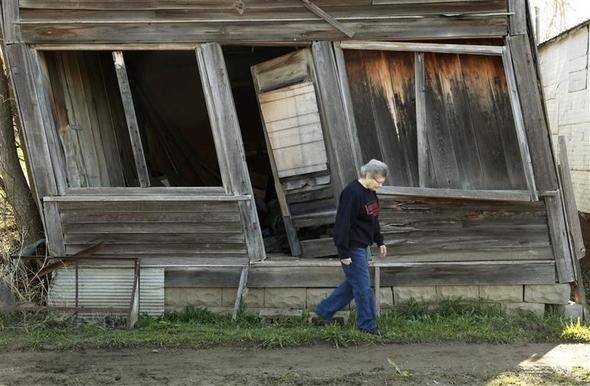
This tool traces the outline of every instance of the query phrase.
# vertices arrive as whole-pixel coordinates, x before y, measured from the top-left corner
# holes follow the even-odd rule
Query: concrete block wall
[[[413,300],[428,303],[437,303],[444,299],[460,298],[466,300],[488,302],[498,304],[507,312],[513,312],[521,310],[529,311],[542,316],[547,305],[565,306],[569,304],[571,288],[569,284],[556,284],[552,285],[515,285],[421,286],[381,287],[381,309],[387,309]],[[246,308],[255,311],[259,309],[308,309],[313,310],[318,303],[330,294],[333,288],[252,288],[247,290],[244,301]],[[212,309],[232,308],[235,303],[236,288],[166,288],[166,309],[171,310],[180,310],[187,306],[204,307]],[[354,308],[354,300],[349,307]]]

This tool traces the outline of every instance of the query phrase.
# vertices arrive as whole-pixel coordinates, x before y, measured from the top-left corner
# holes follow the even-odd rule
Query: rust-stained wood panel
[[[426,136],[429,147],[429,168],[431,180],[426,182],[426,186],[433,187],[463,189],[527,189],[524,177],[512,111],[501,58],[486,56],[425,53]]]
[[[57,204],[66,254],[73,254],[98,241],[104,241],[103,246],[96,252],[96,256],[153,256],[170,257],[217,258],[238,257],[248,260],[248,252],[245,239],[244,228],[241,221],[238,202],[193,202],[189,201],[175,202],[144,202],[140,201],[126,202],[60,202],[51,202]]]
[[[380,196],[381,205],[380,224],[392,261],[460,261],[483,260],[554,260],[547,222],[547,215],[543,202],[529,203],[517,203],[451,199],[392,197]]]
[[[344,55],[350,91],[356,122],[358,137],[364,164],[372,158],[380,159],[391,166],[387,184],[399,186],[418,186],[415,91],[414,80],[414,54],[410,52],[398,52],[351,50],[344,50]]]

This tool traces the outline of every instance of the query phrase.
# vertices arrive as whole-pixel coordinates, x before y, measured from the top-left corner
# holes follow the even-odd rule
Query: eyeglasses
[[[375,182],[381,186],[384,184],[385,180],[385,178],[383,177],[379,178],[373,177],[370,178],[375,181]]]

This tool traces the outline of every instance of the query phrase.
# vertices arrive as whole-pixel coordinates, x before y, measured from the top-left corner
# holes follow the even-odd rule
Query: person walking
[[[388,171],[387,165],[380,161],[373,159],[361,167],[361,178],[350,183],[344,188],[340,196],[333,233],[333,239],[337,248],[342,268],[346,279],[325,299],[315,309],[316,314],[326,321],[330,321],[335,313],[349,304],[351,300],[355,299],[357,314],[357,328],[361,331],[373,334],[380,334],[376,322],[376,313],[373,292],[372,293],[368,264],[368,247],[376,243],[379,247],[379,253],[381,257],[385,257],[387,252],[380,229],[378,217],[380,210],[379,202],[375,191],[384,184]]]

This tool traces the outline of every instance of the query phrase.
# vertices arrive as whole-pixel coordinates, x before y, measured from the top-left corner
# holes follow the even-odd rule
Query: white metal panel
[[[79,287],[79,306],[84,307],[101,308],[105,307],[128,308],[130,304],[133,287],[134,271],[132,267],[127,268],[111,267],[80,267],[78,279]],[[142,268],[140,275],[140,313],[152,316],[162,315],[164,311],[164,268]],[[75,270],[72,266],[57,271],[53,278],[48,295],[48,306],[69,307],[75,306]]]

